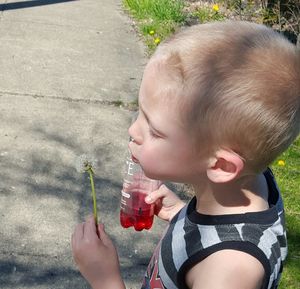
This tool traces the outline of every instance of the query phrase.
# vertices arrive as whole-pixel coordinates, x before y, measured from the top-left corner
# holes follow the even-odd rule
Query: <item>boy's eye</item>
[[[149,133],[151,137],[155,138],[159,138],[159,135],[155,133],[152,129],[149,129]]]

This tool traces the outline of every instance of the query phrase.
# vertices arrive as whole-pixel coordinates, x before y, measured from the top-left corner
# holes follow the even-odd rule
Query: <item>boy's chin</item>
[[[162,182],[181,182],[177,180],[176,180],[170,176],[162,174],[156,174],[152,172],[153,173],[150,173],[145,170],[144,169],[144,173],[146,176],[147,177],[154,180],[158,180]]]
[[[146,171],[148,170],[143,168],[144,173],[146,176],[147,177],[154,180],[163,180],[162,176],[160,174],[156,174],[152,172]]]

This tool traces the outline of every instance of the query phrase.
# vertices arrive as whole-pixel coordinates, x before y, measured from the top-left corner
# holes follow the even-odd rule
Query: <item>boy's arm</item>
[[[212,289],[210,288],[219,289],[259,289],[261,288],[264,276],[264,269],[261,263],[254,257],[244,252],[233,250],[222,250],[211,255],[199,263],[189,270],[186,276],[186,283],[190,289]]]

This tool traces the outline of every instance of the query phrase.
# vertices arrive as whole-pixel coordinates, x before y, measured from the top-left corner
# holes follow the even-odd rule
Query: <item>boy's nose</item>
[[[139,132],[138,127],[136,121],[133,123],[132,123],[128,130],[129,135],[131,140],[135,140],[133,141],[137,144],[141,144],[142,142],[142,137],[140,133]]]

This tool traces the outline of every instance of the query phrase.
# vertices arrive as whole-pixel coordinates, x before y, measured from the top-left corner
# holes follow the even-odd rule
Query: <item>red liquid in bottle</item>
[[[121,205],[120,216],[120,222],[123,228],[127,228],[133,226],[136,231],[140,231],[144,229],[149,229],[152,227],[154,214],[154,205],[145,204],[144,200],[147,195],[141,192],[130,192],[130,198],[126,199],[126,205],[123,201]]]

